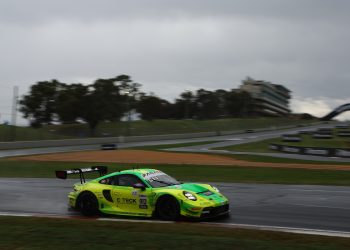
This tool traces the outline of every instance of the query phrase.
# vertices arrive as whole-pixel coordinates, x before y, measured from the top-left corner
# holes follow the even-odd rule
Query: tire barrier
[[[335,157],[350,158],[350,149],[344,148],[334,148],[314,147],[309,147],[291,146],[279,144],[271,144],[270,143],[269,148],[270,149],[286,153],[298,154],[307,155],[321,156],[330,157]]]

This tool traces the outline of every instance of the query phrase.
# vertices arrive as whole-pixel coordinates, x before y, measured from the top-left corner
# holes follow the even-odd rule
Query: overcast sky
[[[319,116],[325,115],[330,109],[350,101],[350,52],[349,48],[350,34],[350,1],[345,0],[160,0],[9,0],[0,0],[0,122],[10,120],[12,91],[14,85],[19,86],[21,94],[25,94],[30,86],[37,81],[55,79],[68,83],[79,82],[89,84],[98,78],[109,77],[125,74],[132,76],[133,80],[142,84],[142,91],[152,92],[171,101],[182,91],[203,88],[212,90],[237,88],[247,76],[257,79],[284,85],[292,91],[293,98],[290,106],[294,112],[306,112]],[[350,112],[341,115],[343,119],[350,119]]]

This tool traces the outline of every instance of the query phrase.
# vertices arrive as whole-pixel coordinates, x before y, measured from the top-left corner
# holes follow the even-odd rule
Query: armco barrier
[[[307,155],[312,155],[330,157],[337,157],[350,158],[350,149],[336,148],[313,147],[308,147],[292,146],[277,144],[270,144],[269,147],[270,149],[286,153],[298,154]]]

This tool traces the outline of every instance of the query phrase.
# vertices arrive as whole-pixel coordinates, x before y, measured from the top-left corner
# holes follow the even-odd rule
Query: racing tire
[[[98,214],[98,201],[95,196],[91,193],[90,192],[86,192],[86,193],[81,194],[78,199],[78,208],[83,215],[86,216],[93,216]]]
[[[180,207],[178,201],[174,197],[167,195],[168,196],[163,196],[159,198],[156,204],[156,215],[159,219],[169,221],[174,221],[179,220],[180,216]]]

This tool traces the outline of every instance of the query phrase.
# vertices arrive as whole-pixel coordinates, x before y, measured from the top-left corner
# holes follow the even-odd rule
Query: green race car
[[[56,171],[56,176],[62,179],[66,179],[68,174],[80,174],[81,184],[74,184],[74,191],[68,194],[70,206],[78,210],[84,215],[90,216],[95,215],[101,212],[105,214],[135,216],[150,217],[154,216],[164,220],[178,220],[181,216],[195,218],[207,218],[221,216],[229,213],[229,206],[228,199],[221,194],[218,189],[208,184],[186,183],[181,183],[161,171],[153,169],[135,169],[116,172],[106,175],[107,171],[107,167],[89,167],[91,168]],[[86,182],[83,174],[88,172],[99,172],[101,176],[99,178]]]

